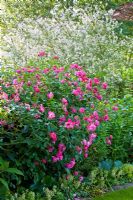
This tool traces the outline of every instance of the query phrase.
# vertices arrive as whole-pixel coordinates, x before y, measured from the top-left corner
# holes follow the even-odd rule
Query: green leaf
[[[5,179],[0,178],[0,182],[5,186],[5,188],[9,190],[8,184],[7,181],[3,180]]]
[[[15,174],[22,175],[23,177],[23,173],[19,170],[15,168],[8,168],[8,169],[4,171]]]

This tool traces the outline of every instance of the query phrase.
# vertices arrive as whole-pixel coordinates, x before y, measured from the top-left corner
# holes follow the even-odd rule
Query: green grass
[[[129,187],[131,188],[126,189],[113,192],[106,194],[103,196],[95,198],[94,200],[133,200],[133,187]]]

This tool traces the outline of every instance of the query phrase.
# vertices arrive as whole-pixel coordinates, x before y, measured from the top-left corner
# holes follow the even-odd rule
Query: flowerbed
[[[73,64],[64,67],[60,66],[57,55],[52,59],[47,56],[44,52],[40,52],[35,60],[31,60],[27,67],[19,67],[16,69],[2,69],[1,88],[0,86],[1,110],[0,115],[1,143],[0,141],[1,151],[0,156],[5,160],[9,161],[11,166],[19,168],[25,176],[19,177],[14,174],[11,176],[2,174],[2,178],[8,178],[9,187],[16,190],[19,185],[29,188],[30,187],[41,189],[44,185],[51,188],[62,175],[68,176],[71,172],[72,173],[79,178],[79,182],[83,180],[83,174],[75,171],[83,160],[88,158],[95,157],[95,153],[99,152],[99,147],[103,148],[107,150],[112,143],[113,137],[110,133],[110,136],[99,129],[110,120],[108,112],[113,109],[113,112],[117,112],[118,108],[115,104],[111,109],[107,106],[108,102],[105,98],[108,85],[106,82],[101,82],[99,78],[94,77],[94,75],[89,74],[87,70],[77,64]]]

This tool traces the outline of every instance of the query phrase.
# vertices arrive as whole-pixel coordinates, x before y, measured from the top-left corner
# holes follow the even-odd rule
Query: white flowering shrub
[[[18,24],[17,29],[15,28],[10,29],[8,33],[3,36],[3,51],[7,52],[6,57],[10,62],[20,64],[25,63],[29,58],[34,56],[38,51],[44,50],[51,53],[56,54],[59,56],[61,63],[78,63],[83,66],[87,66],[90,71],[100,76],[105,76],[112,81],[122,82],[122,79],[120,67],[127,67],[131,66],[131,61],[130,57],[131,53],[131,47],[133,40],[127,37],[123,38],[118,37],[116,31],[119,27],[119,23],[111,19],[112,11],[108,12],[101,10],[96,6],[95,9],[88,8],[85,10],[77,8],[69,9],[64,13],[60,11],[57,16],[57,12],[56,8],[52,12],[53,18],[48,18],[26,19],[22,22]],[[4,61],[5,56],[3,56]]]

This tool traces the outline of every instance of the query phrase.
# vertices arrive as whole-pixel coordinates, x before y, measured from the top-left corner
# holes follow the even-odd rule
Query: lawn
[[[126,189],[113,192],[112,192],[101,197],[98,197],[94,199],[96,200],[132,200],[133,198],[133,187],[129,187],[131,188]]]

